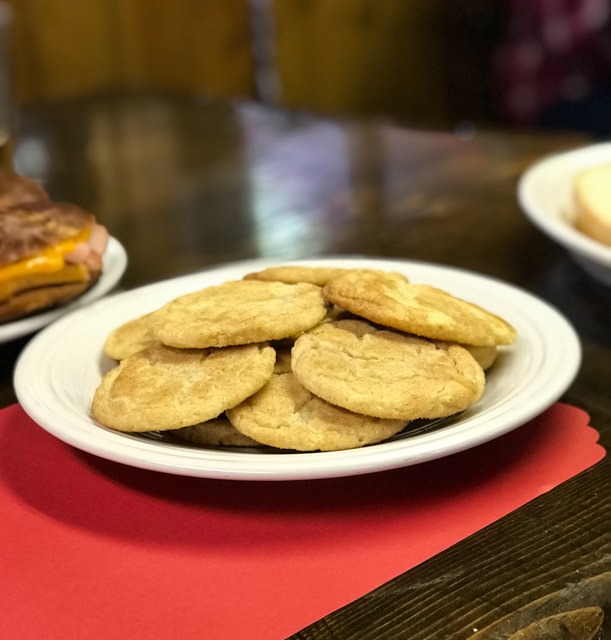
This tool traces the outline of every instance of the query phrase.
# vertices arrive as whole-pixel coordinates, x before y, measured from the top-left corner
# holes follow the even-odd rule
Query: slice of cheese
[[[0,303],[22,292],[52,285],[59,285],[80,283],[89,281],[92,275],[85,265],[79,264],[67,264],[61,270],[50,273],[30,273],[7,280],[0,280]]]
[[[91,229],[86,229],[73,237],[62,241],[45,249],[39,254],[35,256],[0,267],[0,283],[24,277],[40,274],[50,274],[62,271],[66,265],[64,257],[73,251],[78,243],[87,242]]]

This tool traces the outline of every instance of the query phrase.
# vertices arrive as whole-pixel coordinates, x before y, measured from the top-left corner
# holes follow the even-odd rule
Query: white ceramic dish
[[[558,243],[567,249],[575,260],[587,272],[602,283],[611,286],[611,248],[585,235],[576,229],[574,225],[575,213],[573,195],[573,185],[576,175],[581,171],[591,166],[611,162],[611,143],[601,143],[547,157],[537,162],[522,175],[518,184],[518,201],[526,216],[540,229]]]
[[[110,237],[104,257],[104,267],[103,272],[96,284],[84,294],[72,302],[32,316],[0,325],[0,343],[5,343],[23,336],[33,333],[73,310],[81,307],[105,295],[119,282],[127,266],[127,256],[124,248],[115,238]]]
[[[412,281],[430,283],[483,306],[507,319],[518,331],[519,337],[515,345],[504,350],[489,374],[485,393],[478,403],[463,413],[445,421],[435,430],[359,449],[334,452],[284,453],[249,450],[230,451],[199,448],[152,439],[145,436],[120,433],[98,426],[89,413],[91,400],[102,375],[115,364],[102,354],[104,340],[111,330],[128,320],[153,310],[178,295],[235,278],[269,265],[263,262],[239,263],[113,295],[58,320],[32,339],[19,358],[15,373],[15,388],[20,403],[33,420],[56,437],[80,449],[105,458],[138,467],[177,474],[213,478],[249,480],[293,480],[355,475],[412,465],[451,454],[493,439],[523,424],[543,411],[562,395],[578,371],[581,355],[580,343],[571,325],[553,308],[526,292],[504,283],[469,272],[424,263],[351,258],[304,261],[309,263],[403,271]]]

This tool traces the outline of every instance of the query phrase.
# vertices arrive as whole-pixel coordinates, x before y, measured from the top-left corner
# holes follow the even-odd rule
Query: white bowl
[[[531,222],[554,240],[567,249],[578,264],[589,274],[606,285],[611,287],[611,247],[592,239],[576,229],[574,223],[576,213],[573,189],[575,177],[580,171],[591,166],[611,162],[611,143],[601,143],[546,157],[537,162],[524,172],[519,181],[517,191],[519,204]]]

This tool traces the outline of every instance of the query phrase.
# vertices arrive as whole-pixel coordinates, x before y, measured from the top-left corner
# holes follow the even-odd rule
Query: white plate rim
[[[269,454],[211,450],[178,445],[169,445],[109,430],[96,425],[88,411],[74,406],[86,376],[67,373],[59,367],[64,352],[93,319],[104,320],[106,314],[113,314],[116,324],[156,308],[166,300],[198,287],[222,282],[273,264],[269,261],[246,261],[164,281],[108,297],[60,319],[35,336],[20,355],[15,369],[14,380],[17,397],[25,412],[45,430],[66,443],[97,456],[136,467],[181,475],[230,480],[303,480],[365,474],[407,466],[450,455],[498,437],[526,423],[558,400],[574,379],[581,363],[581,344],[573,327],[558,310],[524,290],[505,282],[466,270],[416,261],[363,258],[330,257],[311,260],[296,260],[291,263],[372,268],[402,271],[414,281],[425,281],[477,302],[485,295],[492,312],[511,310],[507,319],[523,330],[515,346],[502,356],[510,371],[515,364],[530,372],[489,408],[485,406],[487,392],[468,414],[459,416],[447,427],[435,432],[347,451],[300,453],[274,453],[272,466]],[[93,379],[86,397],[91,397],[101,375],[99,363],[87,363],[85,371]],[[109,326],[103,326],[103,334],[88,342],[91,353],[101,357],[101,345]],[[46,368],[56,376],[50,381],[44,377]],[[524,340],[532,342],[524,352]]]
[[[517,188],[518,201],[522,210],[532,223],[570,251],[605,267],[611,267],[611,249],[580,232],[557,212],[550,211],[541,203],[539,195],[543,184],[556,176],[564,178],[565,181],[580,171],[594,165],[611,161],[611,142],[602,142],[572,150],[548,155],[533,163],[519,178]],[[567,186],[565,182],[561,186]]]
[[[115,238],[110,236],[103,258],[104,267],[100,277],[93,287],[78,298],[68,304],[60,306],[41,313],[18,320],[0,325],[0,344],[8,342],[35,332],[68,313],[100,298],[109,292],[119,281],[127,268],[127,254],[121,243]]]

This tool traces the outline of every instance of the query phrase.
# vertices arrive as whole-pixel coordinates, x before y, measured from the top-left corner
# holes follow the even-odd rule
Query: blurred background
[[[415,126],[434,128],[489,126],[576,129],[602,137],[611,134],[611,55],[610,0],[171,0],[7,0],[16,13],[16,48],[15,75],[20,106],[122,90],[161,90],[235,99],[247,99],[330,115],[380,116]]]

